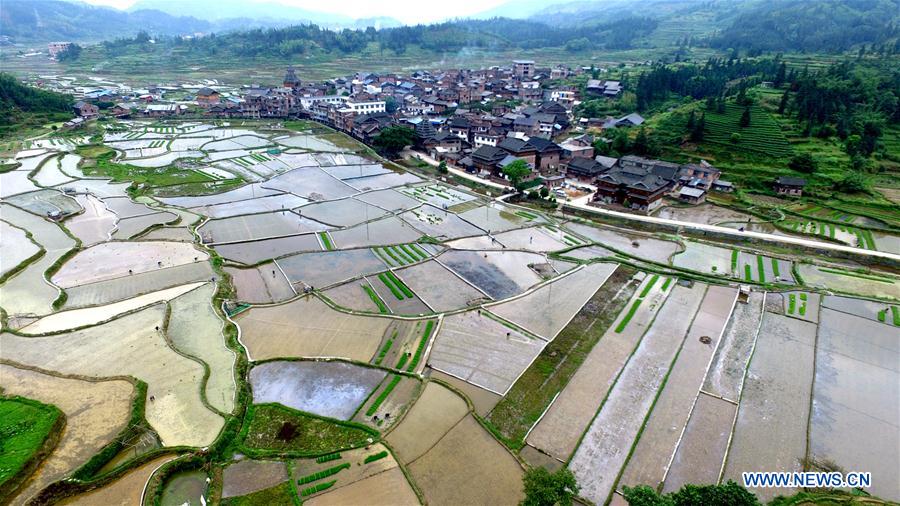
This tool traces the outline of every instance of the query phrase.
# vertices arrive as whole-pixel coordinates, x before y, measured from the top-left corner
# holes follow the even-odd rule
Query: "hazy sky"
[[[466,17],[492,8],[505,3],[506,0],[456,0],[450,3],[425,0],[393,0],[389,1],[367,0],[345,0],[326,2],[319,0],[280,0],[278,3],[311,10],[345,15],[355,18],[363,18],[377,16],[389,16],[408,23],[435,21],[445,19],[448,14],[447,7],[452,6],[453,17]],[[89,3],[97,5],[104,5],[124,9],[134,4],[137,0],[84,0]],[[171,0],[176,2],[190,0]]]

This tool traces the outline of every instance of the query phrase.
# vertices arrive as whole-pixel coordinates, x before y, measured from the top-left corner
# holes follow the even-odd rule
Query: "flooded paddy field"
[[[396,275],[434,311],[446,311],[463,308],[473,305],[480,301],[488,299],[487,295],[473,287],[458,277],[436,260],[430,260],[412,266],[397,270]]]
[[[298,362],[272,361],[255,366],[250,372],[249,379],[255,403],[263,403],[276,402],[295,409],[323,416],[345,420],[350,419],[361,405],[385,377],[385,372],[342,362],[316,362],[306,361]]]
[[[617,267],[617,264],[591,264],[581,269],[547,284],[526,295],[511,301],[489,306],[490,311],[547,340],[553,339],[609,277]],[[552,300],[552,304],[547,302]]]
[[[265,303],[278,302],[289,299],[296,295],[290,283],[278,266],[271,262],[252,268],[242,268],[226,267],[225,271],[230,275],[237,291],[238,300],[251,303]]]
[[[237,262],[249,265],[299,252],[321,251],[322,247],[315,234],[304,234],[278,238],[216,245],[213,248],[224,258]]]
[[[0,275],[5,274],[15,268],[20,264],[40,251],[40,247],[30,239],[28,237],[25,230],[11,225],[4,221],[0,222],[0,234],[5,239],[0,246]]]
[[[275,262],[294,286],[310,286],[324,288],[344,281],[387,270],[387,266],[370,249],[356,249],[342,251],[305,253],[281,258]]]
[[[540,255],[516,251],[448,251],[438,257],[443,264],[473,285],[477,286],[492,298],[498,300],[514,296],[523,292],[543,280],[529,265],[546,263],[546,259]]]

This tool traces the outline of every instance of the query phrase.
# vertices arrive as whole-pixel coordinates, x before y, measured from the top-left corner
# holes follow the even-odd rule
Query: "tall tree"
[[[749,106],[744,109],[739,121],[739,126],[743,128],[750,126],[751,118],[750,109]]]
[[[527,470],[523,478],[525,497],[519,506],[571,506],[575,495],[579,492],[578,484],[572,472],[568,468],[563,467],[553,473],[542,467],[536,467]]]
[[[513,186],[518,190],[523,179],[531,173],[532,169],[524,159],[517,159],[503,168],[503,172],[509,179]]]

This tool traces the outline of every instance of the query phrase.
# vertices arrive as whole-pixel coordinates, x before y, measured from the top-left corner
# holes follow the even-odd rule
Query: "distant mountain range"
[[[861,44],[896,45],[900,23],[900,0],[560,0],[513,0],[465,19],[424,26],[404,26],[391,16],[360,19],[284,5],[276,0],[243,1],[239,0],[139,0],[127,11],[92,6],[76,0],[4,0],[0,14],[0,33],[16,43],[40,43],[53,40],[96,41],[130,37],[142,30],[154,35],[183,35],[197,32],[210,33],[242,32],[259,27],[282,29],[292,26],[315,24],[324,29],[362,29],[369,27],[398,32],[381,34],[377,39],[388,47],[412,44],[455,47],[465,39],[482,47],[507,46],[532,47],[563,46],[572,51],[634,47],[673,47],[691,38],[691,43],[725,49],[780,51],[843,51]],[[282,53],[290,54],[308,42],[323,48],[338,47],[345,52],[365,42],[360,34],[323,35],[315,30],[287,29],[271,35],[248,34],[255,45],[277,43]],[[233,42],[241,45],[240,38],[230,37]]]

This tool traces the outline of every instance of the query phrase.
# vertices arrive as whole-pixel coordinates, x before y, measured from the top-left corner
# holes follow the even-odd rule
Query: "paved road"
[[[503,185],[494,181],[481,178],[464,171],[448,165],[448,171],[452,174],[478,183],[485,186],[500,190],[504,190],[512,187]],[[412,158],[416,157],[428,164],[436,167],[440,163],[426,154],[412,150],[405,150],[400,154],[406,158]]]
[[[845,252],[861,256],[889,259],[900,262],[900,255],[879,251],[870,250],[837,244],[786,236],[782,236],[764,233],[747,231],[742,232],[735,229],[720,226],[681,221],[621,212],[590,206],[580,201],[566,202],[567,206],[592,213],[630,220],[663,225],[673,225],[689,229],[714,232],[745,238],[753,238],[770,242],[798,245],[818,249]]]

